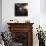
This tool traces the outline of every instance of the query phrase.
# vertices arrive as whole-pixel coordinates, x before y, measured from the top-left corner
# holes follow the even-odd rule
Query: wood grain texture
[[[10,30],[13,34],[14,31],[14,33],[19,32],[28,32],[28,46],[33,46],[33,30],[31,29],[33,29],[32,25],[34,24],[32,23],[6,23],[9,25],[8,29],[9,27],[9,32]]]

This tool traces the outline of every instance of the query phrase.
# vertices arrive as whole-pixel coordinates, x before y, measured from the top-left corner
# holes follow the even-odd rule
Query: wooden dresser
[[[10,32],[12,33],[12,37],[13,41],[20,43],[22,43],[22,46],[33,46],[33,30],[31,29],[33,29],[32,25],[34,24],[32,23],[6,23],[10,26],[8,27]]]

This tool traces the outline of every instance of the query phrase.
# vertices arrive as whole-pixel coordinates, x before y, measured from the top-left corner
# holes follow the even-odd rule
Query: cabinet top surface
[[[35,23],[6,23],[9,25],[19,24],[19,25],[23,24],[21,25],[25,24],[29,24],[33,25]]]

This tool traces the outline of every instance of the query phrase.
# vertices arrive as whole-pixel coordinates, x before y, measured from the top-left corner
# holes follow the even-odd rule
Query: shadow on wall
[[[2,31],[2,0],[0,0],[0,31]]]
[[[42,13],[46,13],[46,0],[40,0],[40,10]]]

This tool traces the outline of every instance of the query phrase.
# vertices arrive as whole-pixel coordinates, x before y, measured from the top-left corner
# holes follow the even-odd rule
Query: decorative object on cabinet
[[[11,32],[11,35],[12,35],[12,40],[15,43],[15,45],[17,45],[20,46],[21,43],[21,46],[33,46],[33,30],[32,29],[34,28],[32,27],[33,23],[7,23],[9,26],[8,28],[9,28],[9,31]],[[16,44],[17,43],[17,44]]]
[[[15,3],[15,16],[28,16],[28,11],[27,6],[28,8],[28,3]]]
[[[19,23],[19,20],[15,19],[8,21],[10,23]]]
[[[30,23],[30,20],[25,20],[25,23]]]

